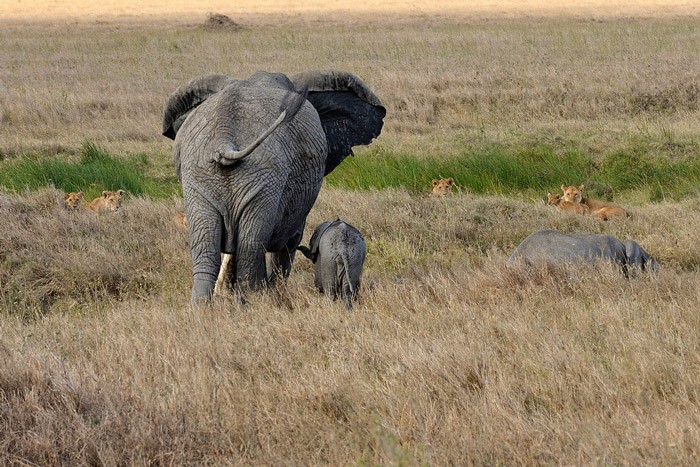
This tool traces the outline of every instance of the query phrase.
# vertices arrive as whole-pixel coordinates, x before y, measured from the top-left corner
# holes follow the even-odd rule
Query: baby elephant
[[[329,296],[334,300],[340,295],[346,308],[351,310],[352,302],[356,299],[360,283],[361,275],[366,253],[365,241],[357,229],[341,220],[323,222],[315,230],[310,241],[310,248],[299,245],[298,249],[315,264],[315,284],[321,292]]]

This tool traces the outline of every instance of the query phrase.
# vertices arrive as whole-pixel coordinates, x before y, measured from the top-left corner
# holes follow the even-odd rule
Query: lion
[[[80,191],[81,192],[74,192],[66,193],[64,199],[65,207],[70,210],[76,210],[81,207],[81,203],[84,198],[84,192]]]
[[[577,186],[570,186],[562,185],[561,188],[563,192],[562,200],[582,204],[588,207],[590,211],[590,214],[603,220],[607,220],[613,217],[620,217],[628,215],[626,210],[615,204],[583,197],[584,184]]]
[[[589,214],[590,211],[587,205],[562,200],[562,195],[556,194],[547,193],[547,205],[554,206],[559,210],[565,212],[570,212],[578,214]]]
[[[174,215],[173,217],[173,221],[176,227],[182,230],[187,230],[187,220],[185,214],[181,212],[180,212]]]
[[[96,213],[107,210],[108,211],[115,212],[119,210],[124,195],[126,190],[118,190],[116,191],[103,191],[101,196],[97,198],[85,205],[83,207]]]
[[[432,189],[431,196],[440,197],[445,196],[450,194],[453,182],[453,178],[449,178],[435,179],[432,180]]]

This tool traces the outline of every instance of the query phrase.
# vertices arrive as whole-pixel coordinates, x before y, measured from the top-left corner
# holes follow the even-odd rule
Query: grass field
[[[699,93],[700,6],[684,1],[575,1],[565,9],[541,1],[441,2],[293,2],[280,11],[279,2],[168,2],[66,2],[9,0],[0,5],[0,293],[0,463],[9,465],[224,464],[610,464],[696,465],[700,460],[700,260],[695,227],[700,223]],[[170,92],[194,77],[216,71],[243,78],[260,69],[292,73],[314,68],[337,68],[356,72],[388,107],[383,135],[329,175],[308,220],[305,242],[317,223],[340,216],[359,228],[367,240],[368,254],[360,301],[351,313],[314,292],[312,264],[298,257],[287,285],[252,296],[244,306],[231,296],[219,297],[208,310],[190,309],[191,264],[187,235],[172,223],[183,202],[170,160],[172,143],[160,135],[162,108]],[[661,263],[661,274],[626,280],[615,268],[510,269],[504,261],[523,237],[540,228],[609,234],[637,241]],[[631,216],[607,221],[556,212],[541,202],[546,192],[583,182],[593,194],[625,205]],[[65,211],[61,205],[63,191],[85,190],[89,198],[120,187],[131,194],[115,215]],[[454,197],[428,198],[430,179],[445,176],[458,181]],[[207,11],[228,14],[241,29],[206,28]]]

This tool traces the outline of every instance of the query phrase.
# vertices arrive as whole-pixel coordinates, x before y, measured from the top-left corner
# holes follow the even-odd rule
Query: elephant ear
[[[328,228],[332,225],[332,221],[325,221],[316,228],[310,240],[310,257],[315,264],[318,257],[319,251],[319,247],[320,241],[322,236]]]
[[[229,84],[235,81],[235,79],[224,75],[213,74],[197,78],[180,87],[170,95],[165,107],[163,117],[163,135],[174,140],[177,132],[191,111],[202,103],[210,96],[218,92]]]
[[[328,151],[324,176],[329,173],[342,162],[345,157],[353,155],[352,146],[368,144],[381,133],[386,110],[379,99],[360,78],[351,73],[340,71],[312,71],[298,74],[292,77],[292,81],[297,88],[307,87],[309,92],[307,98],[317,111],[327,140]]]

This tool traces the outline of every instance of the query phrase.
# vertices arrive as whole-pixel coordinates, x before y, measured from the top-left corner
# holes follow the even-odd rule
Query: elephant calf
[[[329,296],[334,300],[340,295],[346,308],[351,310],[352,302],[356,299],[360,283],[361,275],[366,253],[365,241],[357,229],[341,220],[323,222],[315,230],[310,241],[310,248],[299,245],[298,249],[315,264],[315,284],[318,289]]]
[[[560,265],[565,263],[584,262],[591,263],[597,260],[608,260],[620,265],[627,277],[629,266],[635,270],[645,270],[658,271],[658,262],[637,243],[629,239],[624,244],[612,235],[600,234],[570,234],[549,230],[541,230],[533,233],[524,239],[507,260],[508,264],[513,264],[521,261],[529,265]]]

